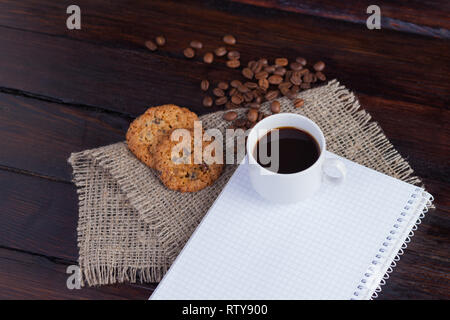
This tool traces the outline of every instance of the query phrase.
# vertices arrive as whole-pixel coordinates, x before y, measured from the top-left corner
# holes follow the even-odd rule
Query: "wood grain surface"
[[[367,1],[281,1],[263,0],[211,1],[76,1],[82,11],[82,30],[68,30],[65,24],[68,1],[0,0],[0,208],[0,299],[146,299],[157,284],[128,284],[71,290],[66,288],[66,268],[77,261],[76,229],[77,213],[76,193],[67,159],[70,153],[123,140],[129,123],[149,106],[170,102],[185,106],[200,114],[221,109],[201,107],[200,79],[213,81],[239,79],[239,71],[228,69],[220,57],[211,65],[204,64],[199,56],[192,60],[186,60],[181,52],[191,40],[201,40],[205,46],[204,53],[222,45],[221,36],[229,33],[236,36],[242,61],[263,57],[267,58],[304,56],[310,61],[325,60],[327,77],[338,79],[356,94],[364,108],[369,111],[401,154],[405,156],[435,198],[436,209],[429,212],[381,294],[380,299],[450,299],[449,279],[450,207],[450,130],[449,91],[450,75],[449,10],[447,1],[380,1],[383,18],[381,30],[368,30],[365,26]],[[147,51],[143,42],[160,34],[167,38],[167,45],[155,52]]]

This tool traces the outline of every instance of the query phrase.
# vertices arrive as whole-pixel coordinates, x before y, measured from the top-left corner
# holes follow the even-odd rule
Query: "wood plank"
[[[125,140],[125,134],[131,119],[129,118],[88,109],[84,109],[0,93],[0,132],[3,137],[0,141],[0,149],[7,151],[0,153],[0,166],[26,170],[39,175],[43,175],[69,182],[73,173],[67,161],[71,153],[105,145]]]
[[[44,257],[0,248],[0,299],[59,299],[106,299],[110,300],[125,299],[148,299],[154,289],[155,285],[114,285],[98,287],[84,287],[80,289],[69,290],[66,285],[68,274],[66,274],[66,265],[56,263]]]
[[[376,4],[380,7],[382,16],[381,23],[381,28],[393,29],[398,31],[414,33],[436,37],[449,38],[450,22],[448,18],[448,13],[450,9],[449,1],[410,1],[406,2],[396,1],[377,1]],[[355,1],[305,0],[301,1],[287,0],[282,1],[276,0],[234,0],[232,1],[250,4],[267,8],[282,10],[346,21],[365,25],[369,15],[366,12],[367,8],[375,2],[369,0]]]
[[[223,33],[234,33],[238,39],[237,47],[244,62],[262,55],[272,58],[282,55],[292,58],[301,54],[311,61],[322,59],[327,62],[329,78],[336,77],[358,93],[444,108],[448,102],[450,57],[449,41],[423,37],[386,30],[370,31],[357,25],[285,12],[256,8],[242,12],[232,12],[228,6],[205,5],[159,1],[133,3],[133,12],[127,11],[128,4],[115,4],[107,7],[95,2],[81,2],[79,6],[86,8],[82,31],[69,31],[61,23],[64,19],[63,3],[39,4],[40,15],[35,15],[36,3],[32,2],[27,6],[19,8],[23,19],[5,19],[6,28],[0,28],[0,39],[3,45],[0,55],[0,87],[17,89],[32,93],[59,99],[64,102],[96,106],[136,115],[142,112],[146,106],[170,102],[188,106],[199,112],[206,112],[201,106],[202,95],[199,89],[199,81],[205,77],[211,80],[232,79],[239,71],[224,68],[223,59],[212,65],[203,64],[199,58],[189,61],[183,58],[182,51],[190,39],[199,39],[207,45],[205,51],[220,46]],[[145,40],[158,34],[164,34],[169,40],[164,48],[154,53],[149,52],[142,46]],[[15,6],[9,4],[0,11],[4,15],[13,14]],[[10,28],[22,28],[33,32],[25,32]]]

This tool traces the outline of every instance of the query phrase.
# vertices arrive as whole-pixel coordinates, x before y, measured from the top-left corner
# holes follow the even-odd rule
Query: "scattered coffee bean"
[[[268,82],[271,84],[277,85],[280,84],[283,80],[283,78],[279,75],[273,75],[268,78]]]
[[[238,68],[240,65],[240,61],[237,59],[233,59],[235,60],[228,60],[226,63],[226,65],[230,68]]]
[[[271,104],[271,109],[272,113],[279,113],[281,108],[280,102],[275,100]]]
[[[228,53],[227,55],[228,59],[232,60],[236,59],[240,59],[240,53],[238,51],[234,50],[229,52]]]
[[[318,79],[322,81],[325,81],[326,79],[325,73],[324,75],[323,73],[319,71],[320,72],[316,72],[316,74],[315,74]]]
[[[209,64],[213,62],[214,58],[214,57],[213,53],[209,52],[208,52],[204,54],[203,60],[204,62]]]
[[[220,57],[221,57],[227,54],[227,51],[225,47],[220,47],[216,49],[214,50],[216,51],[214,51],[217,56]]]
[[[238,86],[242,85],[242,82],[238,80],[232,80],[230,84],[233,88],[237,88]]]
[[[258,61],[263,65],[268,65],[268,59],[264,58],[262,58]]]
[[[302,107],[304,104],[304,100],[299,98],[297,99],[295,99],[294,102],[293,101],[295,107],[298,108]]]
[[[242,103],[243,102],[243,98],[242,94],[238,93],[236,94],[231,97],[231,101],[235,104],[238,105]]]
[[[252,70],[255,74],[260,72],[262,70],[263,66],[263,64],[259,61],[257,62],[256,62],[252,69]]]
[[[205,91],[207,91],[209,88],[209,81],[207,80],[202,80],[201,82],[201,86],[200,84],[202,90]]]
[[[245,125],[247,121],[245,118],[239,118],[241,119],[237,119],[234,123],[235,126],[237,127],[241,127],[245,126]]]
[[[236,38],[232,35],[226,35],[223,37],[223,41],[227,44],[230,45],[234,45],[236,42]]]
[[[310,73],[308,73],[304,75],[303,78],[303,82],[307,83],[311,83],[313,80],[313,75]]]
[[[250,92],[246,92],[244,95],[244,101],[248,103],[249,102],[251,102],[254,98],[253,93],[249,91]]]
[[[290,78],[291,79],[289,79],[292,84],[296,85],[300,85],[302,83],[301,76],[299,73],[300,72],[294,72]]]
[[[236,119],[238,115],[235,111],[228,111],[230,112],[226,112],[223,116],[224,120],[228,121],[232,121]]]
[[[315,63],[313,67],[315,71],[323,71],[323,70],[325,67],[325,63],[321,61],[320,61],[316,63]]]
[[[255,78],[259,80],[260,79],[267,78],[269,74],[267,74],[269,73],[265,71],[261,71],[255,74]]]
[[[221,97],[217,99],[216,100],[215,102],[217,106],[223,105],[227,103],[228,101],[227,97],[223,96],[224,97]]]
[[[278,87],[280,90],[284,88],[289,89],[292,85],[292,83],[287,81],[285,82],[280,83]]]
[[[262,78],[258,80],[258,83],[259,87],[265,91],[266,90],[269,88],[269,82],[266,78]]]
[[[238,91],[237,88],[233,88],[229,91],[229,95],[231,96],[235,95]]]
[[[258,86],[259,85],[254,82],[248,82],[250,81],[244,83],[244,84],[247,88],[252,89],[256,89]]]
[[[284,58],[279,58],[275,59],[275,64],[278,66],[284,67],[288,65],[288,59]]]
[[[229,102],[226,103],[225,106],[226,109],[235,109],[239,107],[240,106],[236,105],[233,103],[229,101]]]
[[[274,66],[267,66],[264,68],[264,72],[265,71],[270,74],[274,72],[276,69],[276,67]]]
[[[155,39],[156,42],[158,46],[164,46],[166,42],[166,40],[164,36],[157,36]]]
[[[311,88],[311,87],[310,83],[302,83],[300,86],[301,89],[307,89]]]
[[[227,90],[229,88],[229,84],[226,82],[222,81],[218,83],[218,88],[222,89],[223,90]]]
[[[252,103],[247,104],[248,107],[254,109],[259,109],[261,107],[260,103],[254,102]]]
[[[286,72],[286,69],[283,67],[277,67],[274,72],[275,75],[284,76]]]
[[[205,96],[203,99],[203,106],[206,107],[211,107],[213,104],[213,99],[209,96]]]
[[[190,59],[194,57],[195,56],[195,52],[194,49],[193,49],[189,47],[189,48],[184,49],[184,51],[183,52],[185,57]]]
[[[145,46],[151,51],[155,51],[157,50],[157,46],[153,41],[149,40],[148,39],[145,43]]]
[[[249,68],[244,68],[242,71],[242,75],[246,78],[251,80],[252,78],[253,80],[254,73],[253,75],[253,71]]]
[[[203,47],[203,46],[202,42],[195,40],[194,40],[190,42],[190,46],[195,49],[202,49]]]
[[[247,114],[247,119],[252,122],[255,122],[257,120],[258,116],[258,111],[255,109],[250,109]]]
[[[295,94],[296,94],[300,91],[300,87],[298,85],[294,85],[293,87],[292,85],[291,92]]]
[[[247,86],[243,85],[239,85],[237,88],[239,92],[244,93],[249,92],[250,90]]]
[[[264,113],[260,112],[259,112],[257,120],[258,122],[262,120],[264,116]]]
[[[302,57],[297,57],[296,60],[296,62],[302,64],[300,65],[305,66],[307,63],[306,59]]]
[[[255,96],[255,100],[254,98],[255,103],[261,104],[262,102],[262,97],[260,96],[258,96],[254,94]]]
[[[217,97],[223,97],[225,94],[223,90],[217,87],[218,88],[214,88],[213,90],[213,94]]]
[[[302,69],[303,67],[303,65],[297,62],[294,62],[290,64],[290,68],[295,71],[298,71]]]
[[[266,100],[270,100],[269,101],[274,99],[278,97],[279,93],[279,91],[277,90],[272,90],[268,92],[265,96]]]

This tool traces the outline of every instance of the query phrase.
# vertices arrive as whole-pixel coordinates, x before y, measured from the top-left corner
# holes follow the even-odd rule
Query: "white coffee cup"
[[[271,201],[283,203],[291,203],[301,201],[315,194],[320,189],[323,179],[331,183],[336,184],[340,183],[345,179],[346,169],[344,164],[341,160],[334,158],[325,159],[326,142],[324,136],[318,125],[311,120],[301,115],[289,113],[281,113],[267,117],[256,124],[249,133],[246,146],[247,152],[247,162],[249,170],[249,174],[253,187],[262,197]],[[286,174],[282,174],[271,171],[258,164],[255,158],[255,150],[257,142],[271,130],[282,127],[293,127],[307,132],[319,143],[320,154],[315,163],[305,170],[294,173]],[[333,175],[329,175],[332,171]]]

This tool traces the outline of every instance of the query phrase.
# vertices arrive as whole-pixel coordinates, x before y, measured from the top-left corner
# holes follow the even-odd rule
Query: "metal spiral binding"
[[[378,293],[382,291],[382,286],[385,285],[397,263],[400,259],[400,256],[404,254],[404,249],[406,249],[419,225],[431,206],[434,199],[432,196],[425,192],[420,193],[421,189],[417,188],[411,198],[407,203],[400,215],[396,220],[396,222],[383,243],[371,264],[358,285],[351,300],[357,300],[360,295],[362,294],[363,290],[368,289],[366,285],[372,275],[375,274],[378,265],[380,265],[384,257],[383,253],[387,250],[385,248],[392,244],[392,240],[395,239],[395,235],[401,226],[401,224],[409,214],[409,211],[416,200],[420,196],[424,197],[425,196],[430,197],[427,200],[422,212],[419,216],[412,229],[399,250],[371,296],[371,300],[378,297]]]

